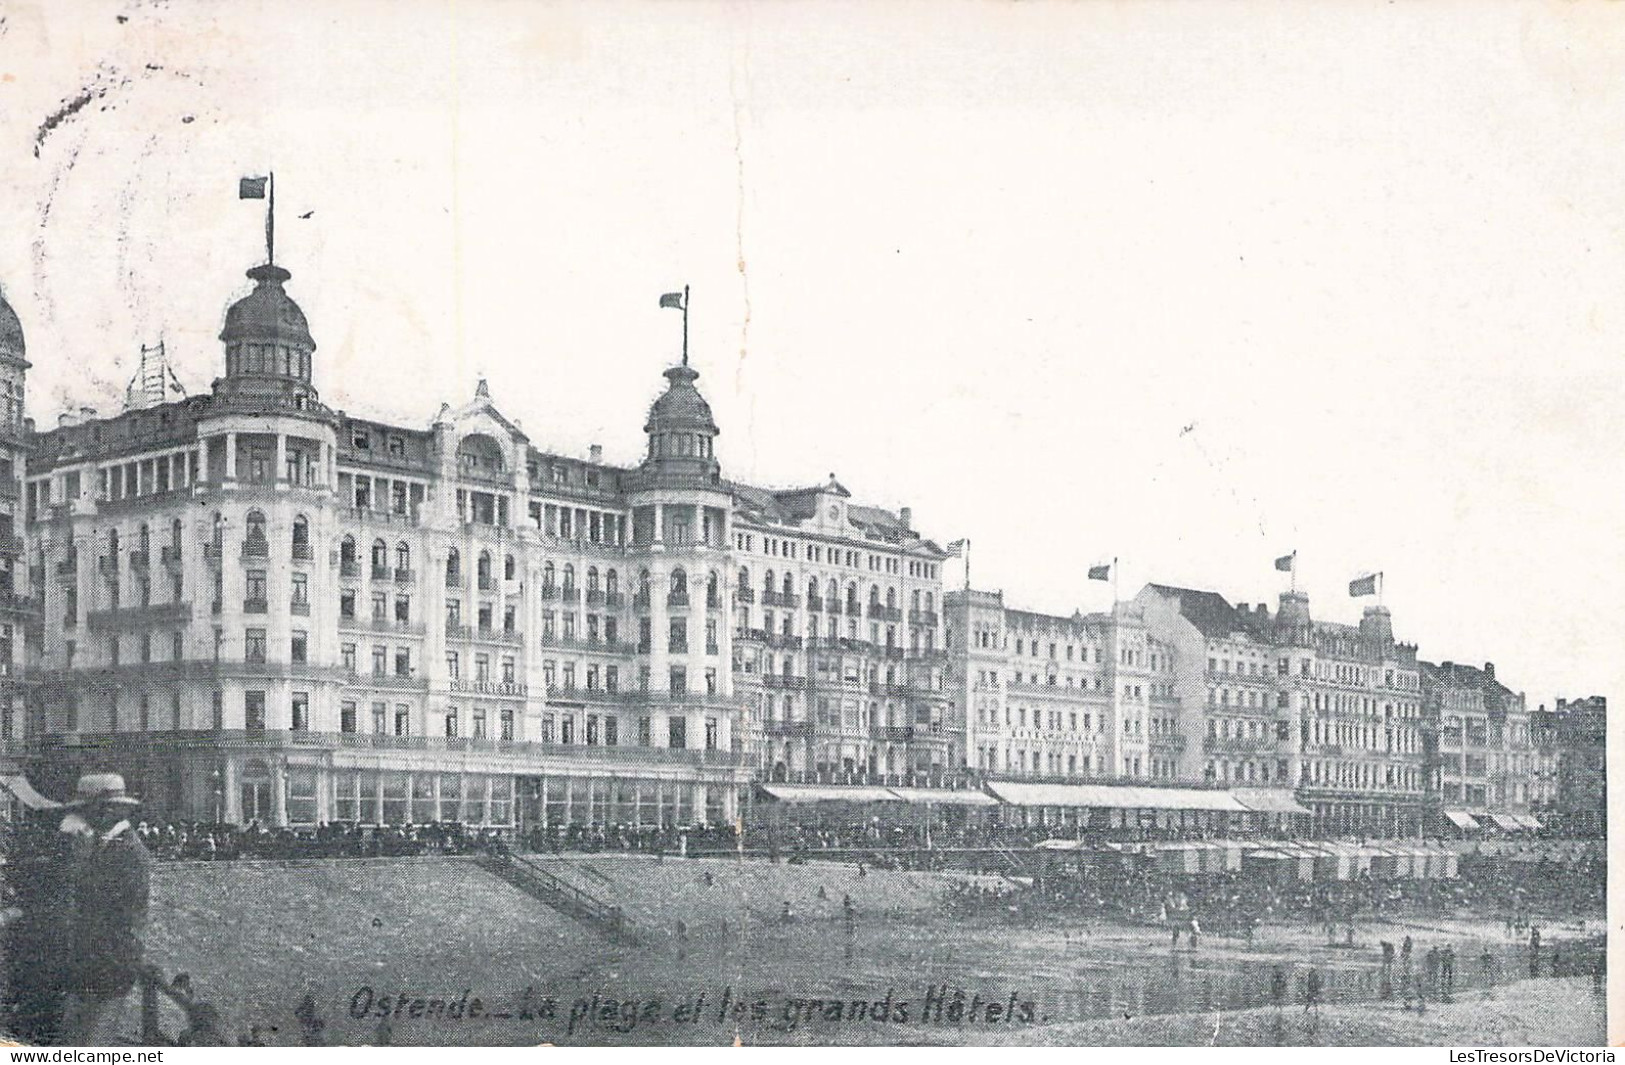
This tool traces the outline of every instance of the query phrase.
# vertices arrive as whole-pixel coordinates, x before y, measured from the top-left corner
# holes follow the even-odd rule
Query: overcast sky
[[[972,539],[972,581],[1037,610],[1101,609],[1111,590],[1084,580],[1088,562],[1120,557],[1123,597],[1153,579],[1273,604],[1283,584],[1270,559],[1294,549],[1317,616],[1355,621],[1347,579],[1382,569],[1397,634],[1434,660],[1491,661],[1533,703],[1616,688],[1621,669],[1621,294],[1625,292],[1625,21],[1603,4],[558,5],[494,3],[121,3],[0,4],[0,283],[29,332],[31,414],[45,427],[69,401],[114,410],[141,343],[163,337],[187,388],[202,391],[220,370],[219,321],[263,252],[262,205],[237,201],[237,177],[276,169],[279,258],[312,325],[323,398],[350,411],[424,426],[443,400],[466,402],[480,373],[540,447],[635,462],[644,413],[678,347],[680,315],[656,307],[662,291],[693,285],[692,358],[723,431],[718,450],[728,476],[783,487],[839,476],[861,502],[910,506],[928,536]]]

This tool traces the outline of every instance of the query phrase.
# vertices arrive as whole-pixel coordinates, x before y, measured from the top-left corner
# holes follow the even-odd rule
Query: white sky
[[[163,334],[186,386],[200,391],[220,368],[218,324],[262,250],[260,205],[235,200],[238,176],[277,170],[279,257],[313,326],[323,398],[353,412],[424,425],[442,401],[465,402],[480,371],[540,447],[635,460],[643,416],[677,347],[678,314],[656,309],[660,292],[693,285],[693,357],[724,433],[718,448],[729,476],[782,486],[839,475],[862,502],[913,506],[917,525],[940,540],[971,537],[975,582],[1032,609],[1102,608],[1110,591],[1083,578],[1087,562],[1119,555],[1125,598],[1147,580],[1192,584],[1272,605],[1282,583],[1270,559],[1295,548],[1318,616],[1355,620],[1343,583],[1365,569],[1384,569],[1397,633],[1435,660],[1493,661],[1535,703],[1618,688],[1620,635],[1621,299],[1625,286],[1625,20],[1605,4],[896,4],[184,3],[0,3],[0,283],[29,331],[31,413],[47,427],[70,398],[113,410],[140,343]],[[41,122],[86,89],[107,91],[50,130],[33,155]]]

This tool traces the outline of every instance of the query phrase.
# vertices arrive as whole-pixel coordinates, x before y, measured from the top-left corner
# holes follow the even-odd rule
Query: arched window
[[[858,605],[858,596],[857,585],[853,582],[849,582],[846,590],[847,612],[852,613],[856,612]]]
[[[925,610],[929,612],[934,610],[934,595],[930,592],[926,592],[924,598]]]
[[[396,551],[396,565],[399,570],[408,570],[411,568],[410,561],[410,547],[406,542],[402,541],[397,544]]]
[[[880,601],[878,585],[871,585],[868,600],[870,606],[878,606]]]
[[[562,574],[563,580],[563,588],[565,592],[569,592],[575,589],[575,572],[573,564],[566,563],[563,568]]]
[[[448,550],[446,565],[446,580],[448,587],[461,587],[460,553],[455,547]]]
[[[139,546],[139,551],[145,554],[150,551],[150,535],[147,523],[141,523],[138,530]]]
[[[381,538],[374,541],[371,551],[371,563],[374,568],[380,569],[388,567],[388,546]]]
[[[921,607],[921,598],[922,594],[919,589],[914,589],[911,595],[911,609],[918,611]]]
[[[342,563],[354,563],[356,560],[356,543],[353,536],[346,534],[342,539],[340,545],[340,558]]]
[[[886,594],[886,604],[889,609],[895,609],[897,604],[897,594],[895,588],[888,588]]]
[[[606,573],[606,590],[607,594],[612,596],[617,594],[618,590],[618,575],[615,569],[608,569]]]
[[[293,523],[291,541],[295,557],[309,557],[309,521],[304,515],[297,515]]]
[[[816,578],[810,578],[807,587],[807,595],[809,599],[816,599],[818,596],[818,584]]]
[[[673,568],[670,578],[670,591],[673,596],[686,596],[687,588],[686,572],[682,567]]]
[[[838,582],[833,578],[829,578],[827,585],[827,593],[826,597],[832,605],[838,605],[840,598]]]
[[[257,510],[250,510],[246,516],[246,536],[249,543],[262,544],[266,542],[266,534],[265,530],[266,520],[264,514]]]
[[[506,580],[511,580],[515,579],[516,571],[516,563],[513,556],[510,554],[505,556],[504,569],[504,575]]]
[[[738,572],[736,585],[739,589],[749,589],[751,582],[749,568],[741,567]]]
[[[600,591],[600,577],[599,572],[596,566],[591,566],[587,572],[587,590],[590,595],[594,595]]]
[[[554,564],[551,560],[544,564],[542,572],[542,584],[544,589],[551,589],[555,587],[556,583],[556,572]]]
[[[717,571],[713,570],[708,573],[707,580],[707,597],[709,605],[717,605],[720,592],[720,576]]]
[[[771,596],[775,590],[775,573],[771,570],[767,570],[764,576],[763,590],[766,595]]]
[[[492,561],[489,552],[482,550],[477,561],[478,580],[481,588],[489,589],[492,579]]]
[[[118,529],[110,529],[108,538],[109,554],[116,556],[120,548]]]
[[[648,569],[640,569],[638,577],[638,596],[646,598],[648,595],[650,582]]]
[[[171,530],[171,542],[172,546],[179,548],[182,538],[182,531],[183,527],[182,522],[178,517],[172,521]]]
[[[794,594],[793,574],[787,572],[783,575],[782,582],[782,593],[786,598]]]

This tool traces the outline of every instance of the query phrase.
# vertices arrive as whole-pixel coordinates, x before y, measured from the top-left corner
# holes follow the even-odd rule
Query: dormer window
[[[361,450],[370,450],[370,436],[366,428],[356,427],[353,432],[352,441],[354,448]]]

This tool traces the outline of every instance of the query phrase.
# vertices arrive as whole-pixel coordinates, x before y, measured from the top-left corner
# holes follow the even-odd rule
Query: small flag
[[[1277,557],[1274,561],[1274,566],[1275,570],[1285,572],[1290,572],[1294,569],[1295,557],[1295,552],[1285,556]]]
[[[671,292],[661,295],[659,304],[660,308],[684,309],[683,293],[679,292]]]
[[[239,199],[266,199],[267,177],[242,177],[239,184]]]
[[[1110,579],[1110,572],[1112,567],[1110,563],[1092,566],[1088,570],[1088,580],[1094,580],[1105,581]]]
[[[1378,574],[1371,574],[1355,579],[1349,583],[1349,593],[1351,597],[1361,597],[1375,594]]]
[[[963,538],[949,543],[945,549],[946,557],[953,558],[962,557],[969,543],[968,539]]]

